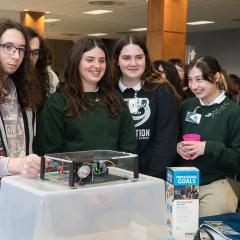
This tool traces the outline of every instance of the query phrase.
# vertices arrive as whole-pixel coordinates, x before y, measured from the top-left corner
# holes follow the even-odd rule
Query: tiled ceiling
[[[91,0],[0,0],[0,17],[11,18],[18,21],[21,18],[19,12],[26,8],[32,11],[44,12],[48,11],[52,13],[45,16],[48,18],[58,18],[62,21],[54,23],[46,23],[46,37],[52,39],[69,39],[73,40],[89,33],[103,32],[108,34],[105,38],[115,38],[124,32],[129,32],[129,29],[134,28],[146,27],[147,23],[147,0],[110,0],[115,4],[111,5],[107,5],[97,6],[90,4]],[[240,22],[233,22],[232,19],[235,18],[240,17],[240,0],[189,0],[189,4],[188,21],[206,20],[215,21],[215,24],[204,25],[200,26],[188,26],[188,31],[205,31],[229,28],[236,28],[240,27]],[[83,14],[82,12],[93,10],[102,9],[112,10],[114,12],[100,15],[91,15]],[[105,2],[107,1],[99,0],[99,2]],[[169,0],[173,2],[178,0]]]

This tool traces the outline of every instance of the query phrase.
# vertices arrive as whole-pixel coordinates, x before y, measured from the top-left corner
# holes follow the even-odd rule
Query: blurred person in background
[[[186,81],[186,70],[187,66],[181,59],[177,58],[171,58],[173,59],[169,59],[169,63],[170,61],[176,68],[178,72],[180,78],[182,82],[182,86],[184,94],[184,98],[183,96],[184,99],[190,98],[195,96],[194,95],[192,91],[190,90]]]
[[[30,59],[32,67],[36,70],[36,76],[38,80],[39,89],[41,96],[40,94],[40,98],[42,108],[51,92],[50,79],[48,72],[47,67],[48,58],[47,60],[49,50],[46,46],[42,37],[33,29],[29,27],[25,27],[27,34],[29,42],[30,52]]]
[[[50,92],[52,93],[56,91],[57,86],[59,82],[59,79],[57,74],[54,70],[53,72],[52,65],[52,53],[53,52],[49,51],[47,53],[47,69],[49,74],[50,82],[51,89]]]
[[[240,104],[240,79],[238,75],[234,74],[229,74],[228,77],[229,75],[229,79],[231,83],[233,92],[233,96],[232,100],[236,102],[238,104]]]
[[[180,97],[181,95],[181,100],[183,99],[184,95],[183,89],[182,86],[182,82],[180,78],[177,70],[175,66],[171,63],[167,61],[159,60],[157,60],[153,62],[153,65],[156,70],[159,71],[162,77],[165,78],[173,85],[177,92]]]

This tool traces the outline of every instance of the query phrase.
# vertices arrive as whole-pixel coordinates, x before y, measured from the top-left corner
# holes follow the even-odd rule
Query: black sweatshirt
[[[169,87],[165,85],[160,85],[155,91],[147,91],[142,88],[136,93],[132,88],[132,91],[126,90],[121,94],[127,103],[130,97],[130,99],[134,98],[137,94],[137,98],[140,99],[140,106],[136,114],[132,113],[133,118],[136,130],[137,143],[137,152],[139,156],[139,169],[141,173],[156,177],[163,178],[165,179],[166,166],[171,166],[176,156],[176,147],[178,132],[178,106],[177,101]]]

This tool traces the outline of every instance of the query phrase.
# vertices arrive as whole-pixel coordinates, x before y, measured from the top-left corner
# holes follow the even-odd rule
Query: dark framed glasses
[[[3,50],[3,54],[4,53],[10,56],[14,55],[17,50],[19,54],[19,56],[23,57],[24,56],[26,52],[26,48],[24,47],[17,47],[10,43],[6,43],[4,44],[0,44],[0,48],[1,46]]]
[[[35,50],[30,50],[30,55],[33,57],[31,58],[37,59],[35,58],[40,58],[41,56],[41,50],[39,49],[33,49]]]

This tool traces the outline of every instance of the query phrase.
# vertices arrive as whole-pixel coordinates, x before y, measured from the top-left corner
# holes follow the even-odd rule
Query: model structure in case
[[[133,179],[138,179],[138,160],[137,155],[129,153],[107,150],[91,150],[89,151],[68,152],[62,153],[50,154],[46,154],[41,160],[41,165],[40,178],[46,180],[74,187],[87,184],[102,183],[111,181],[122,180],[126,180],[129,178],[125,175],[121,174],[117,174],[116,169],[125,169],[129,170],[133,172]],[[46,169],[46,159],[50,159],[50,166]]]

